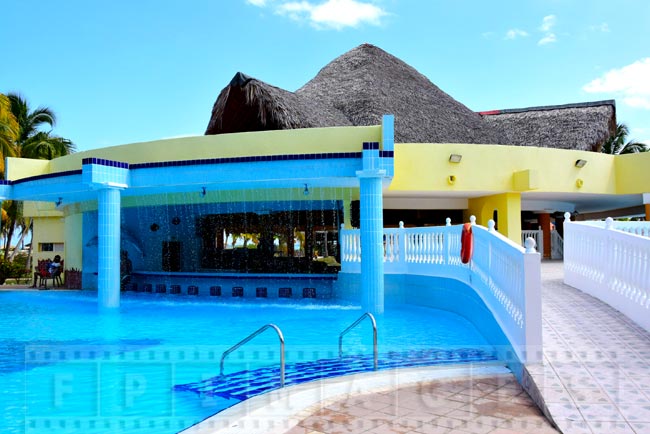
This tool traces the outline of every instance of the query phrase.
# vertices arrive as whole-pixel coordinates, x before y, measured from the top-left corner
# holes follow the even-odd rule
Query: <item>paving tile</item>
[[[625,419],[629,422],[637,422],[650,423],[650,403],[643,405],[637,405],[639,404],[631,405],[621,404],[619,407],[620,411]]]
[[[638,389],[632,389],[618,388],[620,389],[607,390],[606,392],[611,401],[619,406],[624,405],[632,405],[637,404],[639,405],[648,404],[650,401],[649,397],[640,390]]]
[[[590,422],[592,421],[621,422],[625,422],[623,415],[615,405],[609,404],[579,404],[578,407],[586,421]]]
[[[611,400],[606,392],[600,388],[568,388],[568,392],[576,404],[612,404]]]
[[[650,423],[633,422],[629,422],[630,425],[634,431],[635,432],[639,434],[644,433],[650,433]]]
[[[413,433],[418,434],[448,434],[453,432],[452,430],[447,428],[433,425],[429,424],[426,424],[414,430],[413,429]]]
[[[566,420],[554,420],[559,429],[563,434],[606,434],[593,431],[586,421]]]
[[[590,426],[594,433],[621,434],[635,434],[635,430],[626,422],[608,422],[592,421],[588,421],[589,426]]]

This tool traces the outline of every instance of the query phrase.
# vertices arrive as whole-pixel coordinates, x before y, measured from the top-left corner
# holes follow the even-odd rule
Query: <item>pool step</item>
[[[229,399],[243,400],[275,389],[280,387],[280,368],[275,366],[217,376],[200,382],[184,384],[174,386],[174,390],[194,392],[203,396],[217,396]],[[355,355],[332,359],[325,359],[287,364],[285,368],[285,386],[294,385],[302,383],[331,377],[373,371],[373,355]],[[477,349],[442,350],[436,349],[418,351],[392,352],[380,355],[378,362],[378,369],[382,370],[401,367],[411,367],[478,362],[497,361],[496,355]]]

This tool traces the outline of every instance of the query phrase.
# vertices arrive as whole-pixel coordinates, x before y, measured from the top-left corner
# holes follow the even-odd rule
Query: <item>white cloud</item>
[[[630,107],[640,108],[650,110],[650,73],[650,57],[637,61],[618,69],[613,69],[605,73],[600,77],[595,79],[583,86],[583,90],[589,93],[612,93],[622,98],[623,102]]]
[[[557,19],[555,15],[548,15],[544,17],[542,21],[542,25],[540,26],[540,30],[543,32],[548,32],[555,26],[556,22]]]
[[[624,97],[623,100],[624,103],[631,107],[645,109],[650,110],[650,97],[634,96]]]
[[[543,38],[538,41],[538,45],[541,46],[551,43],[555,43],[557,40],[556,35],[553,33],[547,33]]]
[[[555,33],[551,32],[556,23],[557,19],[556,15],[548,15],[543,17],[541,26],[538,29],[546,34],[539,40],[537,45],[541,46],[557,42],[557,38]]]
[[[611,32],[610,31],[608,24],[609,23],[604,22],[602,24],[590,26],[590,29],[593,31],[599,31],[605,33]]]
[[[374,25],[379,25],[382,17],[386,15],[385,11],[379,7],[368,2],[353,0],[327,0],[322,3],[318,4],[309,1],[291,2],[285,2],[281,4],[276,8],[276,12],[282,15],[286,15],[295,20],[300,21],[307,21],[313,26],[320,29],[327,28],[339,30],[346,27],[356,27],[362,23],[366,23]]]
[[[302,0],[298,1],[284,0],[246,0],[246,3],[260,7],[270,7],[276,14],[288,17],[293,20],[301,22],[306,22],[318,29],[342,29],[346,27],[356,27],[362,24],[368,24],[377,25],[381,24],[381,18],[388,14],[382,8],[367,0]]]
[[[526,37],[529,35],[526,31],[519,29],[514,28],[516,29],[511,29],[506,32],[506,34],[505,39],[512,40],[517,38],[518,37]]]

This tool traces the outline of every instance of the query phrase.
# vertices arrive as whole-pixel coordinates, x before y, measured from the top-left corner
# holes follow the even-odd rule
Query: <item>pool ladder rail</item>
[[[224,376],[224,363],[227,356],[265,331],[270,328],[276,331],[279,338],[280,346],[280,387],[284,387],[285,383],[285,343],[283,334],[279,327],[273,324],[269,323],[260,328],[243,339],[223,353],[220,362],[220,376]],[[370,319],[373,330],[373,364],[375,372],[378,368],[378,359],[377,330],[376,321],[372,313],[366,312],[353,323],[344,330],[339,336],[339,358],[343,358],[342,345],[344,336],[363,321],[366,317]]]
[[[374,371],[378,370],[378,356],[377,333],[377,328],[376,321],[374,317],[370,312],[366,312],[353,323],[340,333],[339,338],[339,358],[343,358],[342,344],[344,335],[349,332],[363,321],[366,317],[370,319],[372,325],[373,333],[373,357]]]
[[[285,343],[283,334],[279,327],[273,324],[267,324],[256,331],[252,333],[242,340],[224,352],[222,355],[220,363],[220,375],[223,376],[225,358],[231,353],[265,331],[270,328],[274,329],[279,338],[280,344],[280,387],[284,387],[285,381]]]

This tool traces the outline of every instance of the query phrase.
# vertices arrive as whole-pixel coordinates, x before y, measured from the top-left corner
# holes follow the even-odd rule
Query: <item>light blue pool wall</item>
[[[453,279],[429,276],[396,274],[385,274],[384,279],[385,305],[411,305],[444,310],[460,315],[472,323],[495,348],[498,354],[499,359],[506,362],[515,375],[520,379],[522,365],[517,358],[512,346],[494,317],[492,313],[474,289],[462,282]],[[358,303],[362,296],[362,274],[350,273],[339,273],[334,288],[333,296],[341,300]]]

